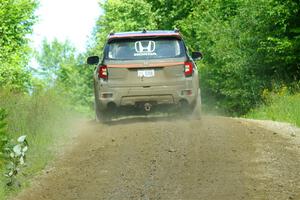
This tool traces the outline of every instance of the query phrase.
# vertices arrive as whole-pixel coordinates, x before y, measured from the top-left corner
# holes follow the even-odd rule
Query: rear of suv
[[[198,72],[197,67],[194,61],[202,57],[201,52],[193,52],[190,57],[181,35],[177,30],[173,31],[144,31],[140,32],[132,32],[110,33],[105,46],[102,59],[97,56],[92,56],[87,59],[87,64],[97,64],[94,75],[94,86],[95,102],[96,120],[102,120],[110,118],[112,113],[117,111],[120,107],[135,107],[149,112],[155,107],[171,105],[187,113],[195,112],[199,115],[201,103]]]

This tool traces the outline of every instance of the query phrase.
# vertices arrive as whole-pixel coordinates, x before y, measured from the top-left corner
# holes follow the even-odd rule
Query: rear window
[[[162,38],[140,39],[138,38],[136,39],[116,40],[109,43],[106,48],[105,57],[106,59],[121,60],[129,60],[152,59],[157,59],[168,58],[181,57],[185,56],[185,49],[182,41],[178,39],[174,38]]]

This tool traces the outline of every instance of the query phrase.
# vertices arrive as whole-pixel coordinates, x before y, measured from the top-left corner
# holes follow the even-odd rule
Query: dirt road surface
[[[283,137],[276,132],[267,130],[248,121],[219,117],[205,117],[201,120],[183,119],[170,119],[162,118],[122,120],[108,124],[98,124],[94,122],[81,122],[76,129],[79,133],[64,154],[58,158],[50,169],[45,170],[44,174],[37,178],[32,185],[18,196],[17,200],[107,200],[125,200],[129,199],[150,200],[237,200],[241,199],[266,200],[300,200],[300,143],[295,142],[298,136],[294,137]]]

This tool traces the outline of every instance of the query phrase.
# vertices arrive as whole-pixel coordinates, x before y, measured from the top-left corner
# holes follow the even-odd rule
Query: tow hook
[[[151,110],[152,105],[149,103],[145,103],[144,105],[144,109],[147,113],[148,112]]]

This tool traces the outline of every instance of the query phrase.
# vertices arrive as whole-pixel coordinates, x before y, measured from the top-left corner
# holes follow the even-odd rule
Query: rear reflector
[[[192,76],[193,72],[193,63],[191,62],[185,62],[184,65],[184,73],[186,77],[191,76]]]
[[[108,73],[107,66],[105,65],[103,65],[99,67],[98,76],[99,78],[106,79],[108,78]]]
[[[101,96],[103,98],[112,98],[113,94],[111,93],[102,93]]]

